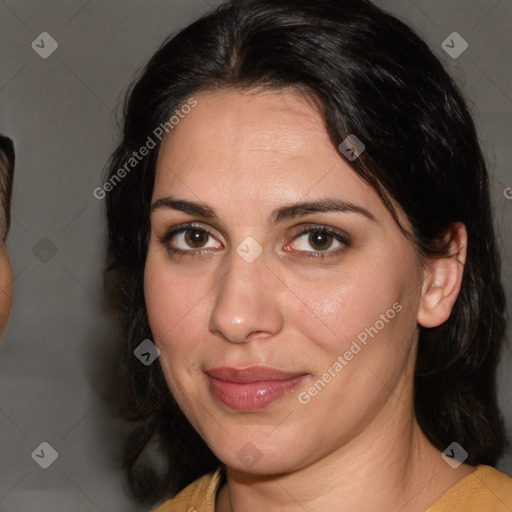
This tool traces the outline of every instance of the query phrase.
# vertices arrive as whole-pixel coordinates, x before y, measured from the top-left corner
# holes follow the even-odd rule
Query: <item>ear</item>
[[[424,280],[417,318],[417,322],[424,327],[431,328],[442,324],[448,319],[461,287],[467,251],[467,231],[465,225],[460,222],[453,223],[443,238],[445,242],[449,242],[448,255],[440,258],[432,258],[424,271]]]

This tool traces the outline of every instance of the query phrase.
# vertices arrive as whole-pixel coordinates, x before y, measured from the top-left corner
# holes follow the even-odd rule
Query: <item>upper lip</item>
[[[222,367],[205,370],[205,373],[215,378],[226,381],[243,383],[248,382],[252,382],[274,380],[288,380],[302,376],[307,374],[303,372],[288,372],[269,367],[259,366],[247,367],[249,368],[240,369],[228,367]]]

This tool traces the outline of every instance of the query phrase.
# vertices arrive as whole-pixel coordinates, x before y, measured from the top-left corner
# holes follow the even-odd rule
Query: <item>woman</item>
[[[165,42],[149,62],[127,98],[123,139],[112,158],[105,187],[109,228],[108,280],[121,308],[126,370],[123,417],[140,423],[127,443],[124,461],[131,490],[140,500],[155,504],[172,496],[157,511],[374,511],[509,510],[512,505],[512,480],[492,467],[503,453],[506,435],[496,399],[495,372],[503,337],[505,300],[500,279],[500,262],[493,229],[486,168],[473,122],[459,91],[427,46],[401,22],[364,0],[251,0],[229,2]]]

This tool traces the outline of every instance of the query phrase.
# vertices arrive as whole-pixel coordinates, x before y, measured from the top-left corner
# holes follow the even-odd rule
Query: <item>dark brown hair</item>
[[[500,261],[495,239],[486,166],[472,117],[458,88],[428,46],[406,25],[365,0],[230,0],[164,42],[145,67],[128,94],[125,105],[122,140],[112,156],[106,176],[110,180],[146,142],[157,126],[168,121],[181,104],[198,91],[232,88],[294,89],[316,100],[332,143],[336,148],[350,133],[359,136],[367,150],[351,164],[354,171],[375,188],[392,212],[391,200],[406,213],[420,255],[432,257],[445,254],[438,242],[452,223],[459,221],[466,225],[469,241],[462,287],[449,320],[433,329],[420,328],[415,384],[415,413],[428,439],[441,451],[455,440],[469,452],[468,464],[496,464],[505,447],[504,424],[497,404],[495,374],[505,329],[505,299],[500,276]],[[149,231],[149,212],[159,145],[115,184],[106,196],[108,224],[108,267],[106,279],[120,312],[124,357],[122,417],[138,423],[126,445],[124,462],[131,491],[139,500],[154,503],[165,491],[174,494],[196,478],[218,467],[219,461],[194,430],[173,399],[158,364],[144,366],[132,353],[145,338],[153,339],[145,307],[143,277]],[[161,458],[143,455],[154,445]]]
[[[0,240],[3,245],[5,243],[10,228],[11,216],[11,201],[13,184],[15,157],[14,146],[12,140],[7,137],[0,135],[0,212],[1,216],[0,229]]]

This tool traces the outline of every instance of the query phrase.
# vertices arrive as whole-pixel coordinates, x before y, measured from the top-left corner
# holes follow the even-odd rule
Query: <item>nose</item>
[[[243,343],[255,338],[270,337],[279,333],[283,326],[283,313],[279,298],[283,296],[282,283],[266,264],[264,252],[255,261],[248,263],[233,250],[226,265],[223,269],[224,275],[215,289],[216,293],[214,305],[211,312],[209,326],[211,332],[222,337],[226,340],[233,343]]]

